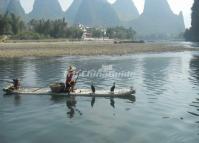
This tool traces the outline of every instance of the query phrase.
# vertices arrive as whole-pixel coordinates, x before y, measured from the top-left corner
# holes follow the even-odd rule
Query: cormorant
[[[91,87],[92,93],[95,93],[95,88],[92,82]]]
[[[110,89],[111,92],[114,93],[115,87],[115,82],[114,82],[112,87]]]

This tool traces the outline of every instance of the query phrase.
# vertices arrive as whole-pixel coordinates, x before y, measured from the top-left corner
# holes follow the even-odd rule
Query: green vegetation
[[[45,37],[52,37],[54,38],[65,37],[65,34],[67,30],[67,22],[66,24],[65,19],[61,20],[62,19],[52,21],[50,20],[36,20],[34,19],[30,21],[28,25],[29,25],[31,31],[36,32],[34,33],[39,33],[41,35],[45,35]]]
[[[65,18],[61,19],[53,20],[47,20],[43,19],[39,20],[33,19],[27,23],[24,22],[18,17],[13,14],[8,14],[8,13],[4,15],[5,16],[0,15],[0,35],[5,35],[12,39],[27,40],[31,40],[54,38],[58,38],[77,39],[81,39],[83,35],[84,32],[89,35],[89,34],[94,38],[100,38],[105,36],[111,39],[129,39],[134,40],[136,32],[131,28],[118,27],[103,29],[105,28],[100,28],[92,27],[94,28],[87,27],[71,26],[69,27],[67,21],[66,23]]]
[[[38,40],[44,38],[45,38],[45,37],[37,33],[33,32],[25,31],[27,32],[20,32],[19,34],[12,36],[12,39],[25,40]]]
[[[135,38],[135,36],[136,32],[131,28],[125,29],[127,28],[121,27],[117,27],[113,28],[107,28],[106,34],[107,36],[108,37],[112,39],[116,39],[114,38],[121,39],[130,39],[134,40]]]
[[[82,37],[83,31],[78,27],[74,26],[69,28],[67,22],[65,22],[65,19],[51,20],[38,20],[32,19],[29,23],[25,24],[21,19],[13,14],[5,14],[4,16],[0,15],[0,35],[8,35],[13,39],[28,40],[32,39],[37,40],[35,39],[50,38],[64,38],[79,39]]]
[[[31,31],[36,32],[34,33],[39,33],[40,35],[44,35],[44,37],[49,38],[63,38],[80,39],[82,37],[83,31],[81,30],[77,27],[68,27],[68,25],[64,18],[63,19],[53,20],[36,20],[34,19],[30,21],[28,25],[29,25]]]
[[[83,34],[83,31],[77,27],[75,26],[71,26],[73,27],[68,28],[66,32],[66,38],[75,39],[81,39]]]
[[[105,37],[104,36],[104,31],[102,29],[96,28],[92,28],[90,29],[92,37],[97,38]]]
[[[192,7],[192,19],[191,28],[186,30],[184,34],[185,39],[189,41],[192,41],[199,42],[199,2],[198,0],[194,0],[194,3]]]
[[[132,28],[116,27],[112,27],[111,29],[111,27],[106,29],[102,28],[91,28],[87,29],[87,31],[89,34],[90,32],[93,38],[97,38],[108,37],[110,39],[124,39],[122,40],[127,39],[133,40],[135,39],[135,35],[136,33]]]
[[[25,29],[25,25],[23,21],[19,19],[21,18],[19,17],[18,17],[13,14],[5,14],[4,16],[0,15],[0,35],[14,35],[18,34],[18,33],[23,31]]]

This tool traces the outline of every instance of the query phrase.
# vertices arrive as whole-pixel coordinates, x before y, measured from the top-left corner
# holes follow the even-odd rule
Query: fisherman
[[[13,84],[9,87],[9,90],[18,90],[20,86],[20,83],[18,79],[16,78],[17,79],[12,79],[12,82],[9,83]]]
[[[69,70],[68,68],[67,72],[65,85],[67,93],[68,92],[74,92],[74,87],[76,82],[74,78],[76,74],[76,73],[75,69],[71,66],[69,66]]]
[[[18,90],[20,86],[19,80],[16,78],[17,79],[13,79],[13,86],[15,90]]]

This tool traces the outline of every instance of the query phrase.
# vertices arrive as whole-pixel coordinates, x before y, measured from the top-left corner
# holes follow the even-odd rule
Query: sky
[[[180,11],[184,12],[183,13],[185,24],[185,25],[188,29],[191,25],[191,8],[193,4],[193,0],[168,0],[170,6],[172,10],[175,14],[179,14]],[[34,0],[20,0],[23,7],[26,13],[28,13],[32,10],[33,6]],[[144,5],[144,1],[146,0],[133,0],[140,14],[143,12]],[[60,3],[63,10],[65,11],[71,4],[73,0],[59,0]],[[113,3],[116,1],[114,0],[107,0],[111,3]]]

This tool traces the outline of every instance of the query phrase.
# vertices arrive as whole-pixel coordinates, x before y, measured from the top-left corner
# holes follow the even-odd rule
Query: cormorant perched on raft
[[[93,84],[93,83],[92,81],[91,86],[92,93],[95,93],[95,88]]]
[[[115,82],[114,82],[112,87],[110,89],[111,93],[114,93],[115,87]]]

